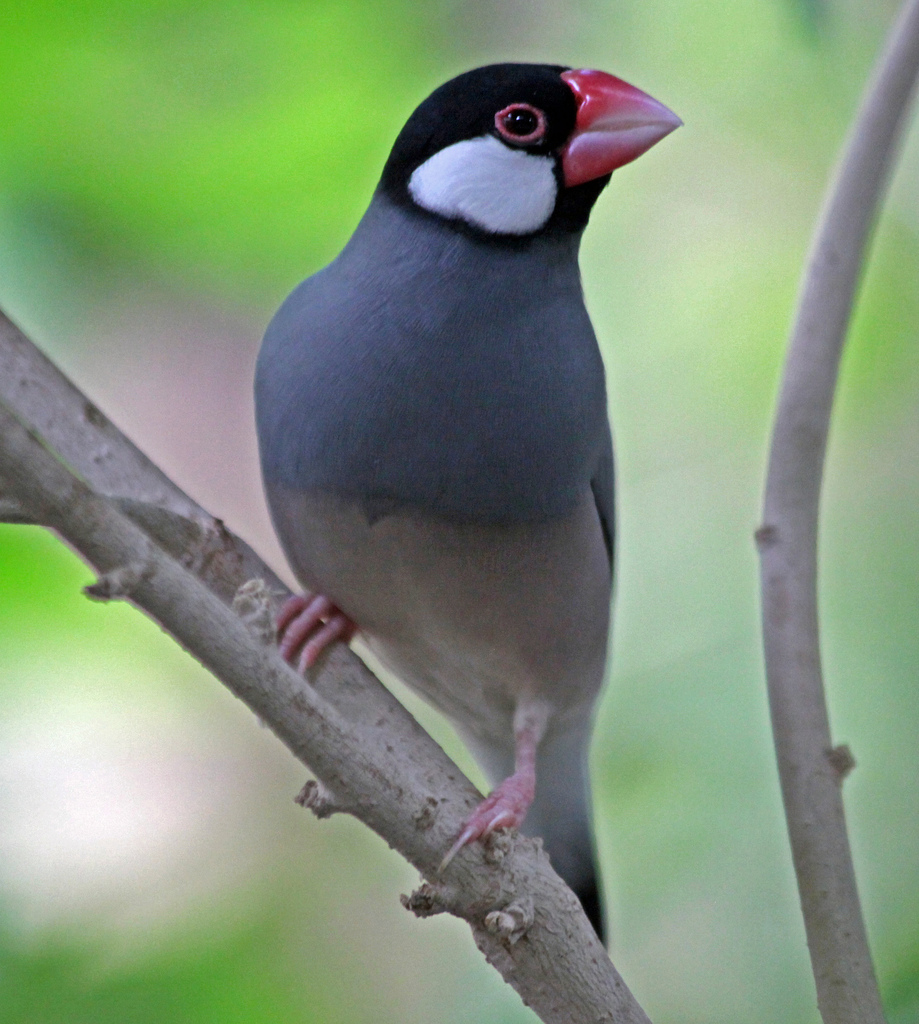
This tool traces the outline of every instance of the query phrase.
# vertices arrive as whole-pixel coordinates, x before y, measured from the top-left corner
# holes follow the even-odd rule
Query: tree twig
[[[260,577],[281,595],[290,593],[278,577],[241,538],[235,536],[175,484],[109,420],[107,416],[59,370],[0,309],[0,400],[44,439],[56,454],[98,493],[119,498],[123,510],[137,521],[176,557],[184,557],[189,565],[225,603],[230,603],[238,587],[248,579]],[[24,522],[25,512],[10,496],[0,492],[0,522]]]
[[[249,626],[227,606],[230,590],[261,564],[250,548],[246,557],[207,557],[214,550],[237,551],[237,540],[220,524],[218,542],[212,536],[214,520],[185,496],[100,414],[85,417],[85,398],[8,321],[0,333],[0,369],[17,361],[16,387],[0,378],[0,495],[17,516],[52,527],[100,573],[100,581],[88,590],[96,598],[124,597],[146,612],[256,712],[321,781],[303,800],[324,815],[340,809],[360,818],[417,867],[429,882],[403,902],[419,916],[448,911],[468,921],[479,949],[546,1024],[650,1024],[611,963],[574,896],[552,870],[537,841],[502,837],[488,849],[478,844],[463,851],[441,878],[436,867],[480,795],[437,745],[351,652],[338,644],[305,681],[281,660],[268,639],[271,619],[259,587],[246,586]],[[64,438],[67,455],[61,458],[50,438],[34,427],[36,419]],[[128,489],[128,500],[97,493],[94,487]],[[102,461],[93,456],[102,428],[106,431]],[[71,419],[85,435],[73,443]],[[149,502],[156,495],[167,508]]]
[[[825,1024],[879,1024],[884,1018],[860,908],[832,742],[821,673],[817,605],[817,546],[819,501],[830,416],[842,347],[866,247],[919,72],[919,0],[908,0],[895,24],[859,111],[816,232],[804,276],[777,408],[765,490],[763,524],[756,533],[761,556],[764,646],[771,713],[785,810],[820,1009]]]

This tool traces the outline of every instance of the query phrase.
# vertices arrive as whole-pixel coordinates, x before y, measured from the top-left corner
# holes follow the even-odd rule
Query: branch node
[[[857,762],[848,744],[840,744],[826,751],[826,756],[835,775],[837,783],[841,785],[846,778],[856,766]]]
[[[83,593],[92,600],[106,601],[130,597],[140,584],[148,578],[152,571],[152,564],[146,559],[133,561],[101,575],[96,582],[83,588]]]
[[[274,642],[277,634],[274,611],[274,604],[271,591],[265,581],[259,578],[246,581],[237,590],[232,602],[232,609],[242,620],[252,635],[266,647]]]
[[[197,520],[202,532],[197,540],[184,555],[182,559],[183,564],[198,576],[205,578],[212,574],[220,574],[221,565],[225,563],[240,565],[242,560],[231,533],[221,519],[205,514]]]
[[[773,524],[763,524],[754,532],[754,537],[758,550],[763,551],[775,545],[779,540],[779,530],[777,526]]]
[[[428,796],[425,800],[423,805],[414,815],[414,819],[415,825],[418,831],[426,831],[432,827],[435,822],[437,814],[438,800],[432,796]]]
[[[500,864],[511,850],[516,832],[505,828],[500,828],[486,837],[483,843],[483,852],[485,863]]]
[[[317,819],[325,819],[342,810],[335,799],[331,791],[319,781],[311,779],[307,781],[294,799],[294,802],[313,813]]]
[[[512,945],[516,943],[531,927],[535,918],[534,909],[532,901],[527,899],[522,901],[518,900],[508,905],[503,909],[490,912],[485,918],[485,928],[492,934]]]
[[[420,918],[424,918],[447,912],[448,908],[442,888],[425,881],[420,887],[409,895],[404,894],[400,895],[400,901],[403,907]]]
[[[92,426],[99,428],[105,427],[108,423],[108,419],[94,403],[87,399],[83,403],[83,417],[86,422]]]

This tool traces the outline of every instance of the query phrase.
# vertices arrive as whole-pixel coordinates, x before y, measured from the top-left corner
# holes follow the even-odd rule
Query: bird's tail
[[[522,830],[525,834],[540,838],[555,870],[576,894],[601,940],[606,941],[604,911],[593,831],[587,760],[591,723],[586,717],[559,729],[558,721],[552,723],[537,750],[535,799],[528,812]],[[514,767],[513,750],[498,751],[469,736],[463,737],[494,786],[510,775]]]
[[[601,941],[606,942],[604,913],[592,820],[592,812],[587,760],[591,724],[587,722],[558,732],[550,729],[537,750],[535,799],[523,827],[525,834],[541,837],[553,867],[579,898]]]

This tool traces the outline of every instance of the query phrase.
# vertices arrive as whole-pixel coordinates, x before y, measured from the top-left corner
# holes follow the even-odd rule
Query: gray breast
[[[373,516],[406,506],[457,519],[494,522],[536,521],[569,513],[585,494],[608,442],[603,366],[581,294],[575,236],[536,239],[504,245],[460,233],[425,215],[413,215],[377,195],[347,247],[332,264],[301,284],[286,301],[269,327],[258,363],[255,398],[265,482],[297,491],[322,492],[356,500]]]

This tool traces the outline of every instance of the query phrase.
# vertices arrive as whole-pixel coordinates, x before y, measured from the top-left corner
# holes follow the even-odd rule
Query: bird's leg
[[[525,698],[518,703],[514,717],[515,771],[496,787],[465,822],[462,831],[440,865],[441,872],[462,847],[477,839],[486,837],[498,828],[520,828],[535,795],[536,778],[535,771],[537,747],[545,732],[550,709],[544,702]]]
[[[279,651],[282,657],[301,672],[312,666],[325,648],[338,639],[346,643],[354,636],[359,627],[324,596],[306,593],[288,598],[282,606],[278,616],[277,629]]]

